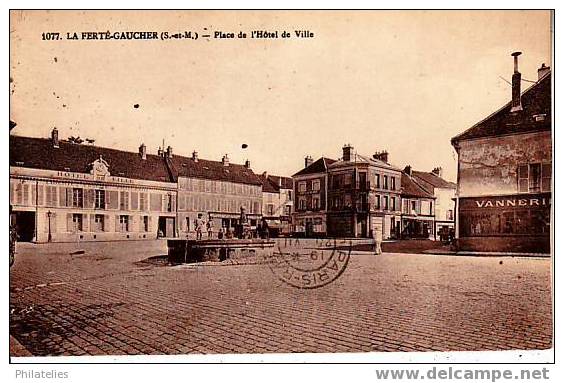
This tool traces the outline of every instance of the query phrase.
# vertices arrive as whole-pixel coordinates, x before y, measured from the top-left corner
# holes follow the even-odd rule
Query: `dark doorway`
[[[159,217],[159,232],[161,232],[163,236],[169,238],[174,237],[175,229],[175,218],[171,217]]]
[[[30,242],[34,239],[35,227],[35,212],[15,212],[15,218],[16,230],[18,237],[18,242]]]

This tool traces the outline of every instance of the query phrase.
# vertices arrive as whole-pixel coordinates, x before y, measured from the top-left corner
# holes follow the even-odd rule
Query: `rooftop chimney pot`
[[[514,72],[512,76],[512,105],[511,112],[517,112],[523,110],[521,103],[521,74],[518,70],[518,56],[521,55],[521,52],[514,52],[511,54],[514,58]]]
[[[192,160],[195,160],[193,161],[198,162],[198,152],[194,150],[192,153]]]
[[[245,162],[244,166],[246,167],[244,168],[250,169],[251,167],[250,161],[247,159]]]
[[[355,149],[349,144],[345,144],[342,149],[343,153],[343,161],[351,161],[351,157],[353,149]]]
[[[544,64],[546,63],[542,63],[541,67],[538,70],[538,80],[540,80],[544,77],[549,73],[551,69]]]
[[[224,166],[229,166],[229,158],[227,154],[225,154],[222,159],[222,162]]]
[[[146,145],[143,143],[142,143],[139,148],[139,153],[142,159],[146,161],[147,155]]]
[[[172,158],[172,147],[169,145],[166,150],[166,155],[168,158]]]
[[[57,129],[55,126],[52,130],[51,135],[51,137],[53,148],[59,148],[58,130]]]
[[[305,158],[305,166],[306,168],[312,164],[313,162],[313,158],[309,155],[308,154]]]

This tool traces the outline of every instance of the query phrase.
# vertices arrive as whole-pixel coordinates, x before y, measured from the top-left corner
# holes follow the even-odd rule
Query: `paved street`
[[[292,287],[279,280],[265,264],[244,265],[168,266],[140,261],[166,252],[164,242],[116,242],[97,244],[19,245],[16,261],[10,272],[10,334],[33,355],[165,354],[210,353],[339,352],[388,351],[440,351],[516,349],[544,349],[552,346],[550,259],[441,256],[406,254],[384,254],[380,256],[353,252],[346,271],[332,283],[320,288],[308,290]]]

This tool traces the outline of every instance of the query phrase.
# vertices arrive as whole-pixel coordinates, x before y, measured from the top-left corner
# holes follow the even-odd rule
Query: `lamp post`
[[[48,222],[48,242],[52,242],[51,225],[51,220],[52,212],[50,211],[47,212]]]

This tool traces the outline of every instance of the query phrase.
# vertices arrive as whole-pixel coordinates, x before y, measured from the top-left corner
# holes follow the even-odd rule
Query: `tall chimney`
[[[523,110],[521,103],[521,74],[518,70],[518,56],[521,55],[521,52],[514,52],[510,55],[514,57],[514,72],[512,76],[512,105],[511,112],[515,112]]]
[[[405,173],[411,177],[412,175],[412,169],[410,165],[407,165],[404,169],[404,173]]]
[[[194,162],[198,162],[198,152],[194,150],[192,153],[192,159]]]
[[[57,129],[55,126],[52,130],[51,135],[52,144],[53,148],[59,148],[58,130]]]
[[[432,173],[436,175],[437,176],[442,178],[442,167],[435,167],[432,171]]]
[[[244,166],[246,167],[244,168],[250,169],[251,165],[250,160],[247,159],[245,162]]]
[[[388,163],[388,159],[389,153],[385,150],[384,150],[380,152],[377,151],[373,156],[373,158],[384,162],[387,163]]]
[[[146,160],[147,156],[147,152],[146,147],[144,143],[142,143],[139,148],[139,154],[143,160]]]
[[[541,66],[538,70],[538,80],[540,80],[544,77],[549,73],[550,73],[550,67],[547,67],[543,62]]]
[[[343,146],[342,151],[343,151],[343,155],[342,157],[343,161],[351,161],[351,156],[353,148],[350,144],[347,144]]]
[[[308,154],[305,158],[305,166],[306,168],[312,164],[313,162],[313,158],[309,155]]]
[[[172,158],[172,147],[169,145],[166,150],[166,155],[168,158]]]
[[[222,164],[225,166],[229,166],[229,158],[227,154],[225,154],[222,159]]]

